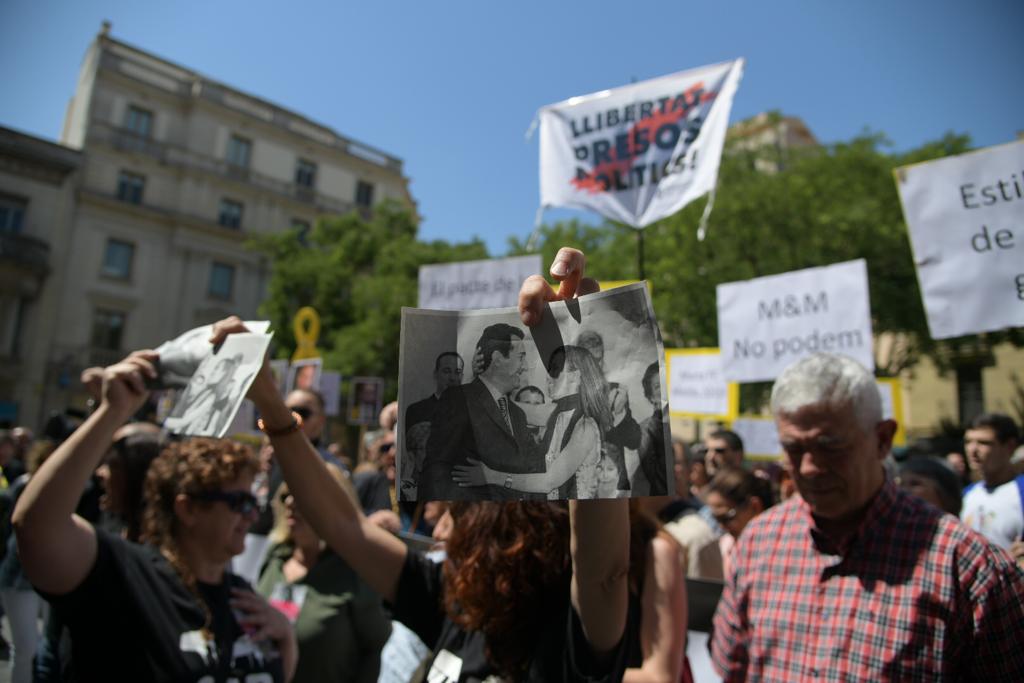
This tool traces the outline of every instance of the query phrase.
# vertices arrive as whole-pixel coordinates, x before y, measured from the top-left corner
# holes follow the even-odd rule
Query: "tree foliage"
[[[291,320],[299,308],[309,305],[316,309],[321,319],[321,334],[317,345],[323,354],[325,367],[341,372],[345,376],[366,375],[386,378],[390,397],[396,393],[401,307],[417,305],[418,268],[424,264],[487,258],[486,246],[479,240],[455,245],[442,241],[423,242],[417,239],[417,225],[411,212],[396,203],[379,204],[368,220],[356,213],[320,219],[304,238],[297,230],[256,238],[249,246],[269,257],[273,264],[268,293],[259,311],[273,323],[278,357],[290,357],[296,346]]]

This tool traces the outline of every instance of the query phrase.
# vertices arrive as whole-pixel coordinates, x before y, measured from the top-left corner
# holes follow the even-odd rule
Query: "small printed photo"
[[[171,340],[165,342],[154,350],[159,354],[158,366],[159,376],[151,388],[158,389],[184,389],[203,360],[213,353],[214,349],[209,342],[213,327],[212,325],[204,325],[190,330]],[[262,334],[266,333],[270,325],[269,321],[244,321],[250,333]]]
[[[353,425],[365,425],[369,426],[376,425],[382,408],[383,384],[383,379],[378,377],[353,377],[350,382],[350,389],[347,422]]]
[[[269,367],[274,376],[279,392],[283,397],[285,396],[289,373],[289,361],[286,359],[275,359],[269,361]]]
[[[165,428],[176,434],[196,436],[223,437],[231,424],[252,382],[261,368],[272,334],[230,334],[219,349],[202,360],[184,389],[164,423]]]
[[[663,345],[646,286],[640,283],[547,306],[542,324],[533,328],[524,327],[515,308],[457,312],[403,309],[399,385],[399,498],[403,500],[547,500],[607,498],[666,495],[673,480]]]
[[[320,391],[320,379],[322,371],[322,358],[309,358],[292,362],[288,370],[285,395],[296,389]]]

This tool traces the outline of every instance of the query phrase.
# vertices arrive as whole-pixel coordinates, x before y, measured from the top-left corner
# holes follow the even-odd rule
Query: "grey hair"
[[[792,414],[805,407],[814,405],[851,406],[859,425],[866,431],[872,430],[882,419],[881,397],[873,375],[856,361],[848,357],[829,353],[818,353],[802,359],[787,367],[776,380],[772,390],[770,404],[773,415]]]

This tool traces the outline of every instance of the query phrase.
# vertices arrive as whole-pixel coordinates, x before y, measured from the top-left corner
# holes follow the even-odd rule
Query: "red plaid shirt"
[[[857,532],[840,548],[832,548],[815,525],[807,503],[797,499],[771,509],[753,520],[736,545],[733,574],[729,577],[714,620],[713,662],[726,681],[754,680],[777,681],[934,681],[947,680],[1024,681],[1024,573],[1007,554],[948,516],[886,482],[871,504]]]

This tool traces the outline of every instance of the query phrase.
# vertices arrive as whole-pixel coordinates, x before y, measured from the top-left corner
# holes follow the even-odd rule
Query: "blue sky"
[[[274,2],[214,0],[187,2],[0,0],[0,124],[52,139],[57,138],[82,57],[104,18],[112,21],[114,37],[299,112],[338,131],[403,158],[422,217],[421,237],[459,241],[480,235],[494,255],[505,253],[508,235],[526,237],[531,232],[538,201],[537,141],[523,138],[538,107],[573,96],[743,55],[748,63],[732,110],[733,122],[771,108],[802,117],[820,141],[845,140],[866,129],[884,132],[898,149],[908,149],[952,131],[970,134],[977,146],[1009,142],[1024,125],[1024,3],[974,0],[823,2],[780,0],[769,2],[494,2],[459,0],[447,2]],[[577,216],[597,223],[594,215],[553,209],[546,220]]]

